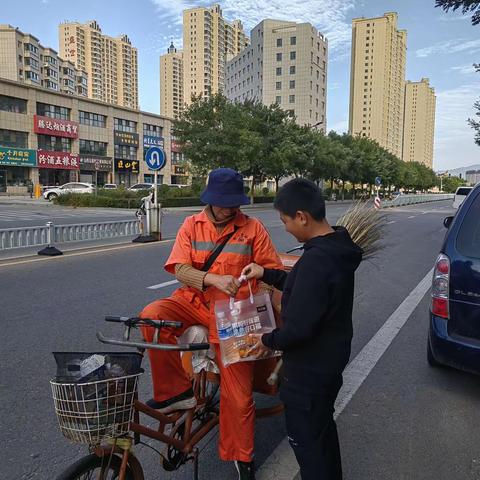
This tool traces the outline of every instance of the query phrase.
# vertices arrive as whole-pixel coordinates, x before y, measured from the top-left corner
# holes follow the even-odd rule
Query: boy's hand
[[[249,355],[254,355],[258,358],[262,358],[267,356],[271,354],[272,350],[264,345],[263,344],[261,339],[263,334],[249,334],[249,343],[254,345],[250,348],[248,352]]]
[[[251,263],[245,267],[244,268],[240,274],[246,278],[246,280],[254,279],[260,279],[263,277],[264,273],[264,268],[259,265],[254,263]]]
[[[205,276],[204,281],[204,287],[212,286],[218,289],[228,295],[232,297],[236,295],[241,284],[234,276],[230,275],[218,275],[209,273]]]

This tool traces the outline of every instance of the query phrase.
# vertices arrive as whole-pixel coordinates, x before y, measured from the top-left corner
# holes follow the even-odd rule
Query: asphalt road
[[[135,314],[147,303],[172,291],[173,286],[158,290],[146,288],[173,279],[161,269],[173,243],[167,242],[153,244],[117,246],[74,252],[55,258],[27,258],[0,262],[0,286],[1,298],[0,323],[2,328],[0,390],[0,428],[4,439],[0,457],[0,479],[50,479],[86,451],[84,447],[72,446],[61,436],[56,426],[49,383],[55,369],[51,351],[104,351],[95,338],[95,331],[100,328],[107,333],[114,333],[113,326],[101,323],[105,314]],[[480,479],[480,463],[478,423],[478,405],[480,386],[477,377],[448,369],[431,369],[426,365],[425,351],[428,316],[428,298],[427,294],[338,419],[346,480],[401,479],[429,479],[433,480]],[[389,210],[384,249],[375,260],[362,263],[357,274],[354,315],[353,359],[432,267],[444,235],[443,218],[450,213],[449,201]],[[256,432],[256,465],[261,466],[285,436],[282,417],[259,420]],[[232,465],[219,461],[216,456],[215,437],[213,433],[202,445],[200,473],[202,479],[236,479]],[[255,213],[269,229],[278,249],[283,252],[297,242],[285,233],[276,213],[267,208],[258,208]],[[163,472],[154,453],[144,447],[139,452],[148,479],[157,477],[177,480],[191,478],[191,464],[174,473]],[[172,237],[186,212],[171,212],[165,226]],[[333,223],[346,207],[342,205],[328,205],[328,217]],[[141,397],[149,398],[149,371],[141,380]]]

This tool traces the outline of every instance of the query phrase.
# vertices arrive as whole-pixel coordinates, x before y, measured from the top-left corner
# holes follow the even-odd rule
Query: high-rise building
[[[406,31],[397,29],[397,13],[386,13],[383,17],[354,19],[352,27],[352,44],[350,98],[349,133],[371,138],[398,157],[402,159],[403,123],[405,80],[406,50]]]
[[[297,123],[304,125],[311,125],[326,131],[326,92],[328,45],[327,39],[314,27],[309,23],[298,23],[275,20],[264,20],[252,29],[250,46],[227,63],[226,85],[225,94],[231,101],[242,102],[248,99],[260,101],[266,105],[277,104],[285,110],[289,110],[295,115]]]
[[[59,36],[60,52],[62,57],[73,62],[77,67],[86,71],[89,77],[88,88],[88,97],[94,99],[121,106],[138,109],[138,76],[137,49],[131,45],[131,41],[126,34],[115,38],[102,34],[101,28],[96,21],[91,21],[84,24],[73,22],[67,22],[59,25]]]
[[[160,111],[162,115],[172,118],[177,118],[182,110],[184,102],[183,91],[183,53],[177,51],[172,42],[166,53],[160,57]]]
[[[87,72],[77,68],[73,63],[60,57],[54,49],[42,46],[37,38],[30,34],[26,34],[10,25],[0,25],[0,77],[46,88],[53,91],[74,95],[87,96]]]
[[[433,164],[433,155],[436,99],[434,89],[430,87],[428,78],[422,78],[421,82],[415,82],[407,81],[405,85],[405,101],[403,149],[403,161],[415,161],[432,168]]]
[[[202,7],[183,10],[183,81],[184,103],[190,104],[192,96],[207,96],[224,90],[225,68],[226,60],[236,55],[245,48],[248,43],[248,38],[244,33],[242,23],[238,20],[230,23],[223,19],[221,8],[218,4],[214,4],[211,8]]]

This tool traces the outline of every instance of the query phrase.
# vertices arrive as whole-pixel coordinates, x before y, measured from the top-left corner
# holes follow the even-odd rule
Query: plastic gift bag
[[[242,361],[258,360],[256,356],[249,353],[254,343],[249,335],[253,333],[260,334],[271,332],[276,327],[275,320],[269,293],[259,294],[254,296],[250,289],[250,298],[243,300],[230,299],[217,301],[214,308],[222,361],[225,366]],[[271,357],[279,355],[279,352],[272,351]]]

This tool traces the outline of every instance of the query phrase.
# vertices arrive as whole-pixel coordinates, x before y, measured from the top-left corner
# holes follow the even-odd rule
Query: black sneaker
[[[239,476],[237,480],[255,480],[255,471],[254,464],[253,460],[252,462],[234,461]]]
[[[153,399],[148,400],[146,403],[149,407],[159,410],[162,413],[170,413],[177,410],[185,410],[196,407],[197,402],[193,392],[193,388],[189,388],[188,390],[176,396],[161,402],[159,402]]]

